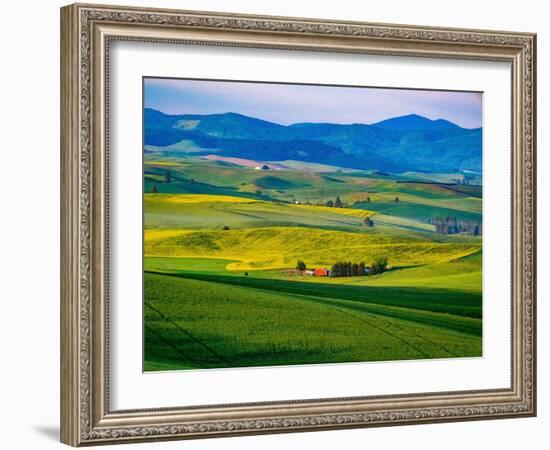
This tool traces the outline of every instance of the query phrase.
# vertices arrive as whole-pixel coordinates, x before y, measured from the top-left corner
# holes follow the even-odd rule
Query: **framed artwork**
[[[536,414],[535,289],[535,34],[470,30],[105,6],[73,5],[61,9],[62,61],[62,330],[62,441],[73,446],[99,444],[527,416]]]

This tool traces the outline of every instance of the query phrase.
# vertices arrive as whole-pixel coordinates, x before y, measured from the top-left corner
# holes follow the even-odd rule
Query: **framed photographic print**
[[[62,60],[62,331],[62,442],[75,446],[83,445],[528,416],[536,414],[535,287],[535,38],[533,34],[119,7],[78,4],[61,8]]]

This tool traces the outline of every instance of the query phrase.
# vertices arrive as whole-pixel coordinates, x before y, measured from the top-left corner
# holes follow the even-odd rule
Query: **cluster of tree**
[[[354,263],[350,261],[339,261],[333,264],[330,270],[330,277],[337,277],[364,276],[368,274],[380,274],[386,271],[388,267],[388,259],[383,257],[379,257],[374,259],[369,267],[367,267],[364,261],[358,263]],[[307,270],[307,266],[305,262],[301,260],[298,260],[296,266],[296,270],[303,271]]]
[[[338,195],[334,201],[330,199],[324,203],[320,202],[317,203],[317,206],[324,206],[331,207],[342,208],[346,206],[342,201]]]
[[[430,218],[426,221],[431,224],[435,225],[437,233],[442,234],[460,234],[460,233],[478,236],[482,234],[482,226],[481,222],[477,221],[460,220],[455,217],[438,217],[434,218]]]
[[[334,200],[330,199],[326,201],[322,201],[320,200],[315,203],[316,206],[323,206],[339,208],[345,208],[349,205],[342,201],[338,195]],[[295,203],[307,205],[312,205],[312,203],[308,200],[304,202],[298,200],[292,195],[292,203]],[[366,202],[371,202],[370,196],[366,198]],[[400,201],[398,197],[395,197],[395,203]],[[355,205],[359,205],[363,202],[355,202]],[[371,224],[367,226],[372,226]]]
[[[366,200],[362,201],[358,201],[353,204],[356,205],[360,205],[365,202],[367,203],[371,203],[371,197],[369,196],[367,196]],[[400,202],[399,196],[398,198],[397,195],[394,199],[394,202]]]
[[[366,266],[365,262],[353,263],[349,261],[339,261],[332,265],[330,273],[330,277],[340,277],[361,276],[381,274],[387,270],[388,266],[388,259],[383,257],[379,257],[374,259],[369,267]],[[368,272],[364,269],[368,269]]]
[[[369,269],[369,274],[380,274],[386,271],[388,267],[388,262],[387,258],[381,257],[377,257],[372,263]]]
[[[330,277],[339,277],[362,276],[367,275],[365,270],[366,266],[364,262],[357,263],[353,263],[349,261],[339,261],[332,265],[330,272]]]

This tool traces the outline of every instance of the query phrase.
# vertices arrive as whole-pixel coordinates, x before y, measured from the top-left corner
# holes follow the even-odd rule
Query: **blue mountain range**
[[[144,111],[144,145],[171,151],[183,148],[199,154],[212,154],[265,161],[294,160],[335,165],[342,167],[377,170],[398,173],[408,171],[433,172],[452,172],[463,170],[482,172],[482,128],[466,129],[444,119],[433,120],[414,114],[392,118],[371,124],[299,123],[288,125],[282,125],[232,112],[207,115],[169,115],[147,107]]]

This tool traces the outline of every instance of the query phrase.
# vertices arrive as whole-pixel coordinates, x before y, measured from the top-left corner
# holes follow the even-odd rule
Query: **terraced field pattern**
[[[464,173],[394,173],[291,160],[272,162],[215,156],[182,141],[177,148],[147,147],[144,157],[144,369],[148,371],[449,358],[482,357],[482,233],[441,232],[436,221],[448,218],[466,223],[482,223],[482,191],[479,182],[465,183]],[[309,269],[329,268],[339,261],[364,262],[368,265],[378,259],[388,260],[387,270],[380,274],[334,277],[314,276],[296,268],[299,260]]]

